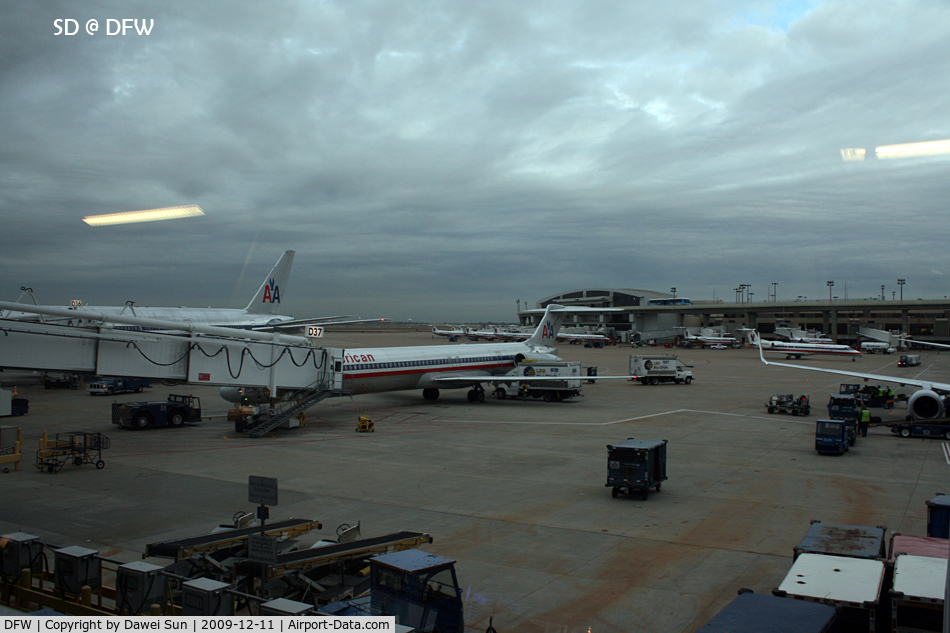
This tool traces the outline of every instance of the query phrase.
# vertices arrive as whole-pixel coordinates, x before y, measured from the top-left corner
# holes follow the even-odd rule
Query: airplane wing
[[[843,370],[822,368],[770,361],[765,360],[760,341],[758,346],[761,361],[765,364],[798,369],[822,372],[863,379],[865,382],[872,381],[897,383],[902,386],[909,385],[941,393],[950,393],[950,384],[926,380],[921,380],[910,378],[889,376]]]
[[[921,341],[905,338],[901,340],[906,343],[915,343],[921,345],[925,345],[947,349],[950,349],[950,345],[928,341]]]

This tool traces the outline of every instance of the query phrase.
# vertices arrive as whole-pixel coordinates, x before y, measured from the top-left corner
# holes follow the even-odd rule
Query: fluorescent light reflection
[[[950,153],[950,140],[940,140],[938,141],[912,143],[884,146],[877,147],[875,151],[878,159],[904,158],[908,157],[937,155]]]
[[[148,210],[124,212],[83,217],[83,221],[91,226],[98,226],[177,219],[204,215],[203,211],[197,204]]]

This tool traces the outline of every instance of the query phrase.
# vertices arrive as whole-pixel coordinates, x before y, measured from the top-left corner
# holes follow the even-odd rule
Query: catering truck
[[[692,373],[685,368],[689,367],[673,356],[653,355],[631,355],[629,359],[629,368],[631,380],[638,380],[643,384],[655,385],[662,382],[669,382],[690,384],[693,379]]]
[[[581,394],[582,363],[576,361],[546,361],[542,362],[522,362],[506,375],[512,377],[511,382],[497,382],[494,394],[499,400],[508,397],[525,397],[542,398],[547,402],[563,401]],[[563,377],[563,380],[530,381],[530,377]]]

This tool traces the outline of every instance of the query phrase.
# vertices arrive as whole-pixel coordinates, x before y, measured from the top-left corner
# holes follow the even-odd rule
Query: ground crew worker
[[[863,438],[867,436],[871,416],[869,410],[863,405],[859,412],[858,417],[858,421],[859,431]]]
[[[523,384],[522,387],[521,392],[521,396],[522,400],[527,398],[529,389],[527,384]]]

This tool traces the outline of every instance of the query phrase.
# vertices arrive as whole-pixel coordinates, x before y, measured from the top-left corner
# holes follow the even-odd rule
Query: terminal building
[[[741,339],[743,328],[757,329],[762,334],[774,333],[777,328],[791,328],[822,333],[838,343],[857,344],[861,327],[897,333],[904,333],[917,340],[950,343],[950,300],[878,300],[874,299],[819,301],[807,300],[752,302],[728,302],[721,300],[696,300],[648,290],[592,288],[559,293],[539,300],[536,307],[543,308],[550,304],[603,308],[604,312],[590,311],[568,315],[563,326],[604,330],[624,342],[653,339],[670,340],[683,335],[682,328],[715,328]],[[521,325],[536,325],[541,317],[536,313],[522,310],[518,315]]]

